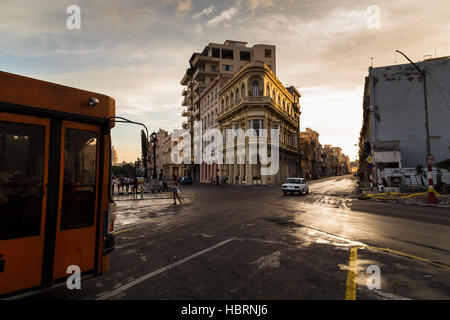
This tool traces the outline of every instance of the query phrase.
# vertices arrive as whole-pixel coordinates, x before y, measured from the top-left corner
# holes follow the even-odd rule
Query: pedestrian
[[[219,186],[220,184],[220,182],[219,171],[220,173],[219,169],[216,169],[216,185]]]
[[[175,178],[174,184],[172,188],[173,198],[174,202],[173,205],[176,205],[176,200],[177,198],[180,203],[181,206],[182,204],[182,203],[180,199],[179,192],[180,194],[179,183],[179,179],[180,178],[176,177]]]
[[[129,193],[130,180],[127,176],[127,178],[125,178],[125,187],[128,195]]]
[[[134,177],[133,180],[132,189],[132,193],[136,195],[137,198],[138,186],[138,182],[137,177]]]
[[[114,189],[117,182],[115,177],[113,177],[112,182],[112,195],[114,195]]]
[[[119,185],[119,194],[123,194],[124,192],[125,178],[122,176],[121,175],[119,182],[120,180]],[[120,191],[121,189],[121,193]]]

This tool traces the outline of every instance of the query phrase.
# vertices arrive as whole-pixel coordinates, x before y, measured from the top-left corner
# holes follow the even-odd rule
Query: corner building
[[[261,168],[271,166],[261,164],[259,157],[256,164],[249,164],[249,144],[256,143],[256,138],[245,137],[245,164],[239,164],[235,160],[233,164],[226,164],[226,153],[234,152],[236,158],[237,141],[229,146],[224,140],[224,164],[220,166],[222,174],[227,177],[229,184],[278,184],[284,182],[287,177],[295,177],[299,175],[299,164],[298,139],[300,112],[299,99],[302,95],[292,86],[287,88],[281,83],[268,65],[261,61],[252,61],[239,70],[219,91],[220,108],[217,118],[225,139],[227,129],[241,129],[245,131],[249,129],[268,129],[268,154],[270,158],[270,129],[279,129],[279,168],[277,174],[266,176],[261,174]]]

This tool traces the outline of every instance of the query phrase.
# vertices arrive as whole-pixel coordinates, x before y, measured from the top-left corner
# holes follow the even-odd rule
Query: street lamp
[[[419,72],[423,78],[424,98],[425,119],[426,139],[427,157],[429,186],[428,191],[428,203],[437,203],[436,197],[434,193],[434,188],[432,178],[432,160],[429,159],[434,159],[431,154],[429,126],[428,108],[427,99],[426,75],[426,71],[420,68],[402,52],[398,50],[395,51],[399,53],[405,57]]]
[[[153,174],[152,179],[157,179],[156,164],[156,145],[158,140],[157,139],[157,135],[154,131],[151,135],[151,140],[153,148],[153,158],[154,162],[153,167]]]

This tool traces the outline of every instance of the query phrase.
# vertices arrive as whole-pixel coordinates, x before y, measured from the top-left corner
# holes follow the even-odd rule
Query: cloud
[[[205,15],[209,15],[213,12],[215,8],[214,6],[209,6],[211,7],[206,8],[200,12],[197,13],[193,15],[194,20],[195,19],[198,19],[203,16]]]
[[[216,26],[220,23],[224,21],[229,20],[238,13],[238,12],[237,8],[233,7],[231,7],[231,8],[222,12],[222,13],[215,17],[209,20],[207,23],[208,26],[212,27]]]
[[[273,0],[248,0],[248,3],[249,9],[253,11],[259,7],[274,7]]]
[[[192,1],[190,0],[179,0],[177,6],[176,10],[177,14],[182,16],[184,15],[191,10],[192,5]]]

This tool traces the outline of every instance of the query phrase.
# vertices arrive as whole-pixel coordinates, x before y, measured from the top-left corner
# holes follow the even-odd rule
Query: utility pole
[[[434,193],[434,189],[432,177],[432,162],[428,160],[432,158],[431,151],[430,143],[429,122],[428,111],[427,96],[426,75],[426,71],[420,68],[403,53],[399,50],[395,50],[402,55],[418,70],[421,75],[423,79],[424,97],[425,118],[426,140],[427,158],[428,167],[428,177],[429,181],[428,196],[428,203],[437,203],[437,199]]]

